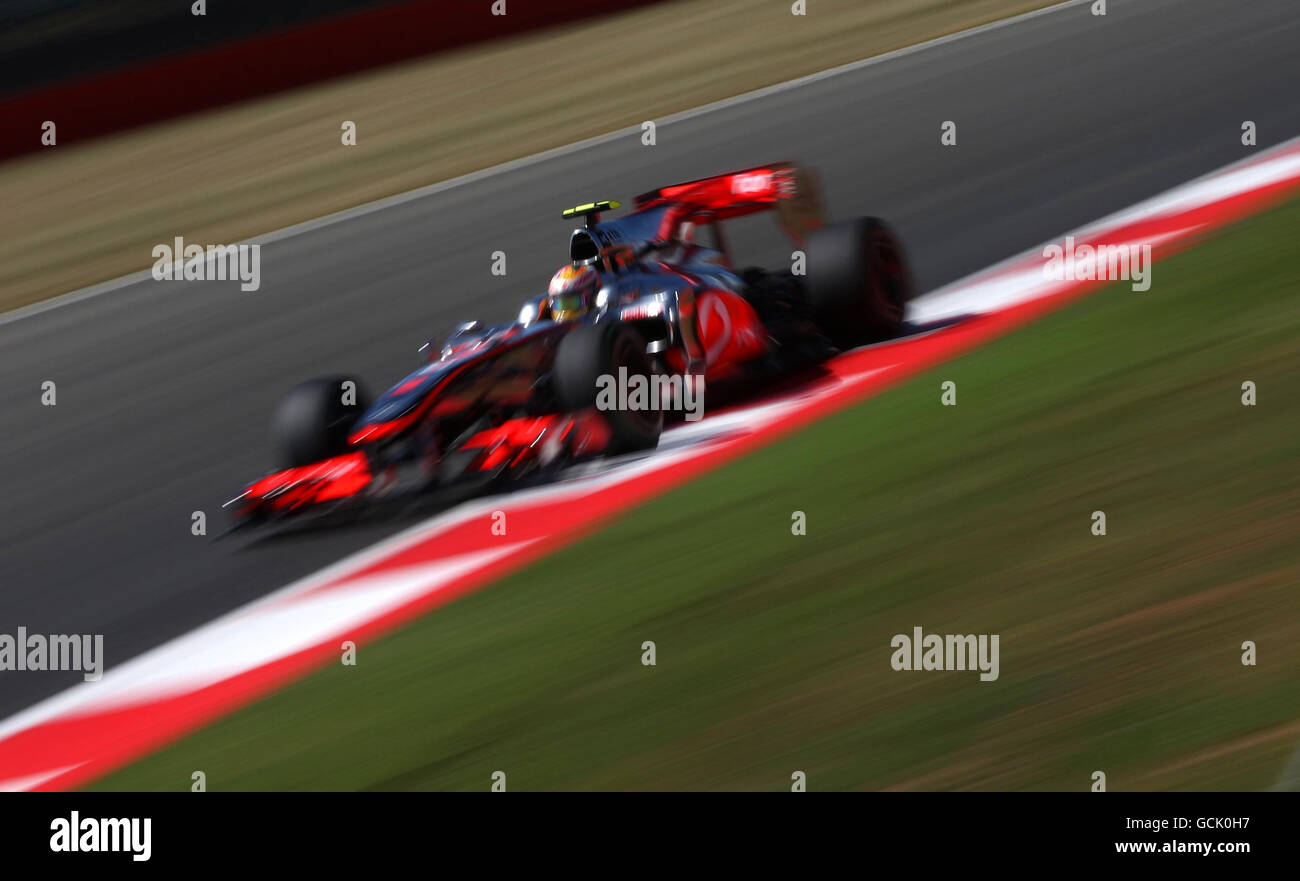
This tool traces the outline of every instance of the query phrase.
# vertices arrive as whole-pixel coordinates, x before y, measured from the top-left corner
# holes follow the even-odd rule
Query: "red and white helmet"
[[[553,276],[548,289],[547,305],[553,321],[566,321],[575,320],[583,316],[595,301],[595,297],[600,285],[600,276],[591,265],[570,264],[563,267]]]

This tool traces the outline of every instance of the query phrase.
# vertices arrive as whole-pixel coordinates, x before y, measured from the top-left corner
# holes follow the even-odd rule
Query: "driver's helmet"
[[[584,315],[595,301],[596,294],[600,286],[600,276],[591,265],[571,264],[563,267],[553,276],[548,289],[547,305],[552,321],[569,321],[578,319]]]

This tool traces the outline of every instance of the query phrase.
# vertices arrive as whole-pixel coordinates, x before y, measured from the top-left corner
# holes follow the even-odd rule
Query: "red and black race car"
[[[594,270],[600,286],[572,320],[558,320],[548,293],[525,302],[516,322],[489,327],[471,321],[457,327],[442,345],[424,344],[422,365],[370,404],[355,377],[339,376],[311,380],[290,390],[273,415],[272,433],[282,469],[255,481],[228,504],[238,524],[261,522],[409,491],[448,485],[475,476],[494,483],[583,460],[655,447],[666,415],[705,387],[772,376],[828,357],[841,350],[897,335],[913,285],[900,243],[886,224],[869,216],[825,226],[815,176],[791,163],[779,163],[656,189],[637,197],[634,211],[605,221],[600,214],[621,207],[617,202],[590,202],[562,213],[586,221],[569,238],[569,266]],[[795,246],[790,268],[733,270],[721,222],[772,209]],[[611,396],[600,399],[611,377],[657,378],[667,392],[662,396]]]

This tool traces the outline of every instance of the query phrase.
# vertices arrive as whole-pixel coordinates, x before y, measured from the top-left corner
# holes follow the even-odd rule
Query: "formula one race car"
[[[369,405],[357,380],[343,375],[313,380],[291,389],[273,415],[272,432],[282,469],[254,482],[229,503],[238,524],[269,521],[306,511],[454,483],[475,475],[494,483],[592,458],[656,447],[667,412],[688,409],[705,385],[755,380],[825,359],[838,351],[897,335],[913,286],[900,243],[883,221],[866,217],[826,227],[814,175],[789,163],[779,163],[657,189],[639,196],[631,214],[603,221],[600,215],[621,206],[613,201],[587,203],[562,213],[585,221],[569,238],[569,259],[546,292],[525,302],[516,322],[489,327],[473,321],[459,325],[441,345],[427,343],[420,349],[424,364]],[[773,208],[795,247],[790,268],[733,270],[721,224],[726,220]],[[655,381],[665,394],[605,393],[615,377],[626,385]],[[706,226],[713,233],[707,243],[697,240]]]

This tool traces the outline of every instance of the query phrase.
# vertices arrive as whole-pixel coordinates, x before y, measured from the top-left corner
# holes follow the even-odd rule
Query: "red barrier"
[[[41,126],[46,119],[56,123],[58,144],[63,145],[163,119],[431,53],[655,2],[651,0],[506,0],[507,15],[492,15],[493,0],[414,0],[410,2],[335,17],[288,30],[116,70],[19,95],[0,102],[0,160],[41,149]]]

